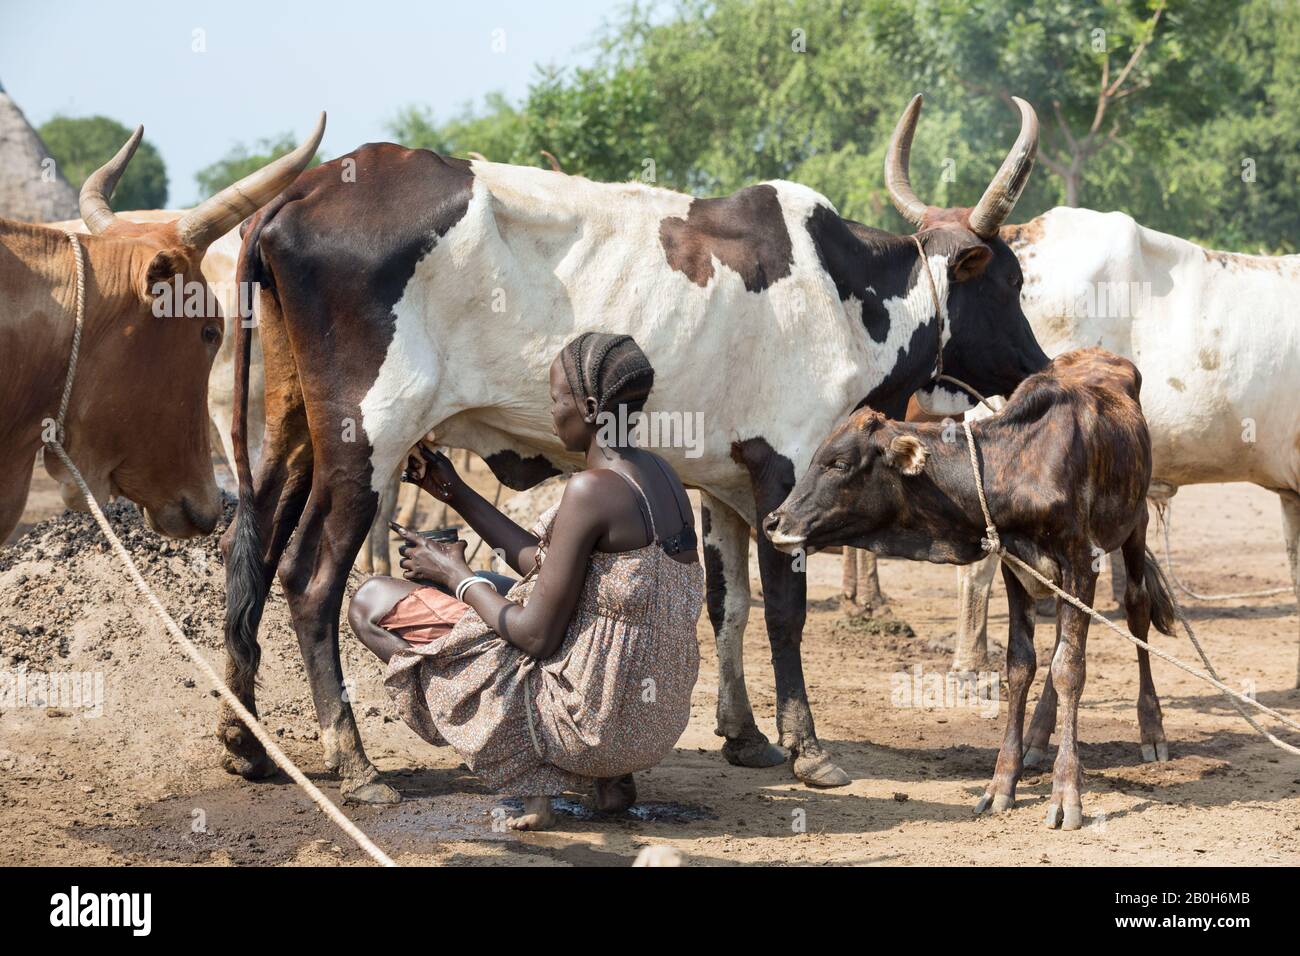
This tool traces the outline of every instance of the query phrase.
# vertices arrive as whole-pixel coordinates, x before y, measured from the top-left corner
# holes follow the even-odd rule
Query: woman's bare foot
[[[547,829],[553,825],[555,818],[551,804],[551,798],[547,796],[533,797],[526,796],[522,798],[524,810],[519,816],[507,818],[506,823],[510,829],[525,831],[534,831]]]
[[[623,813],[634,804],[637,794],[634,779],[632,773],[616,778],[604,778],[595,780],[595,803],[598,810],[604,813]]]

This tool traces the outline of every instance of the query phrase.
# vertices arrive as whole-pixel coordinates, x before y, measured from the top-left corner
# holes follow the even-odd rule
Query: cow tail
[[[1162,634],[1174,636],[1177,618],[1169,583],[1154,554],[1147,547],[1144,551],[1144,583],[1150,599],[1150,610],[1151,622]]]
[[[261,651],[257,635],[268,591],[269,577],[264,568],[262,533],[257,516],[247,437],[248,396],[252,346],[252,308],[261,293],[254,295],[253,289],[264,288],[273,295],[270,284],[263,284],[265,272],[259,250],[259,239],[262,227],[282,204],[283,195],[246,221],[237,269],[240,311],[249,310],[249,315],[240,315],[235,330],[234,404],[231,433],[238,487],[238,500],[233,537],[226,559],[226,580],[227,596],[224,638],[229,660],[229,677],[237,694],[244,697],[252,691],[260,660]]]

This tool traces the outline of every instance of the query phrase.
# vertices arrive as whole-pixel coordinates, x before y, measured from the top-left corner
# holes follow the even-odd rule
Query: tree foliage
[[[103,116],[69,117],[59,115],[40,126],[38,132],[63,175],[75,189],[79,189],[89,175],[114,156],[133,132],[119,122]],[[168,181],[164,164],[158,151],[148,139],[143,139],[116,188],[112,200],[113,208],[125,210],[166,208],[168,195]]]
[[[494,160],[545,166],[540,150],[553,151],[567,171],[605,180],[636,178],[699,194],[725,193],[763,179],[794,179],[824,193],[845,215],[888,228],[905,229],[883,190],[882,163],[892,126],[912,93],[923,90],[927,97],[912,156],[913,182],[923,199],[937,205],[971,205],[978,199],[1014,139],[1019,121],[1009,97],[1019,95],[1033,103],[1041,123],[1040,161],[1014,217],[1021,221],[1063,202],[1128,212],[1145,225],[1226,249],[1298,251],[1300,232],[1300,23],[1290,0],[681,0],[667,11],[634,3],[598,39],[600,55],[590,68],[541,70],[520,104],[495,95],[443,122],[419,106],[407,107],[389,126],[401,142],[452,152],[477,151]]]
[[[202,198],[207,198],[296,148],[298,144],[292,133],[287,132],[276,136],[261,139],[251,146],[238,142],[220,159],[196,172],[195,177]],[[322,161],[318,151],[306,167],[314,167]]]

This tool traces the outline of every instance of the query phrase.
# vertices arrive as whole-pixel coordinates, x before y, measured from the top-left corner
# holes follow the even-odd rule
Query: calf
[[[1092,604],[1101,554],[1121,547],[1128,569],[1124,604],[1131,633],[1144,641],[1150,624],[1171,635],[1175,618],[1166,583],[1145,544],[1148,516],[1144,500],[1151,474],[1151,442],[1139,402],[1140,376],[1133,363],[1098,348],[1068,352],[1017,388],[1001,414],[972,425],[989,512],[1006,549],[1085,604]],[[966,440],[948,425],[891,422],[872,410],[855,412],[824,441],[785,502],[763,520],[764,531],[775,546],[789,552],[841,544],[866,547],[878,554],[965,565],[983,557],[984,522]],[[1008,565],[1003,568],[1011,622],[1006,654],[1010,702],[1006,730],[992,781],[976,810],[1010,808],[1023,766],[1022,734],[1027,694],[1037,664],[1033,645],[1034,599],[1051,593],[1037,581]],[[1076,716],[1085,676],[1084,658],[1089,616],[1058,599],[1056,648],[1050,674],[1065,709],[1046,824],[1076,830],[1082,823]],[[1141,684],[1140,723],[1144,742],[1165,740],[1147,653],[1140,649]]]

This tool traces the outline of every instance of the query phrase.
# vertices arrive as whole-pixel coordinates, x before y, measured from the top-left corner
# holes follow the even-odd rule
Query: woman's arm
[[[532,657],[545,658],[556,652],[562,642],[584,585],[591,554],[608,528],[609,494],[601,495],[598,488],[612,477],[589,472],[576,475],[567,485],[552,530],[546,558],[528,602],[522,607],[502,597],[491,587],[476,584],[465,591],[462,597],[503,639]],[[409,575],[413,575],[453,586],[472,573],[463,560],[464,542],[442,548],[411,536],[402,565]]]
[[[528,574],[534,566],[538,538],[511,520],[471,487],[459,476],[450,460],[440,453],[428,452],[426,457],[412,455],[408,461],[406,479],[412,481],[435,498],[448,504],[474,529],[493,550],[501,554],[508,565],[522,575]]]

